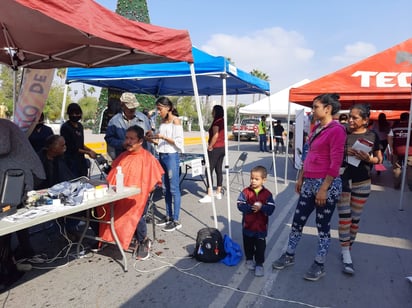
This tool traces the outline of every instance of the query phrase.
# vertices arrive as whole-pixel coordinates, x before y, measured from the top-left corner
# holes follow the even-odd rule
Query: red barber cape
[[[141,193],[115,202],[114,215],[114,227],[124,250],[128,249],[134,233],[137,227],[139,221],[142,215],[150,193],[154,188],[156,184],[161,184],[162,176],[164,170],[156,158],[149,152],[142,148],[136,152],[131,152],[125,151],[114,160],[112,164],[112,168],[107,177],[107,180],[110,185],[116,185],[116,178],[117,166],[121,166],[124,177],[124,186],[137,187],[141,189]],[[110,226],[106,224],[100,224],[99,231],[99,235],[103,240],[110,241],[115,241],[110,230]],[[110,221],[110,204],[105,204],[103,212],[102,208],[98,208],[99,215],[104,215],[102,220]]]

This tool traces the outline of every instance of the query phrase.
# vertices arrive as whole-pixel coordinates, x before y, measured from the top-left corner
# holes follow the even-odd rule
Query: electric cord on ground
[[[154,260],[162,263],[165,265],[149,270],[141,270],[136,267],[139,263],[148,261],[136,261],[134,265],[135,270],[140,273],[149,273],[161,270],[167,268],[172,268],[186,275],[202,280],[208,284],[216,287],[223,288],[239,293],[263,298],[269,300],[281,302],[298,305],[314,308],[329,308],[327,307],[318,306],[303,302],[273,297],[266,295],[248,291],[240,290],[236,288],[225,285],[219,284],[206,279],[202,276],[190,273],[189,271],[199,266],[201,262],[196,263],[193,267],[185,268],[178,267],[171,263],[163,260],[172,259],[193,258],[191,257],[163,257],[156,254],[150,254],[149,260]]]

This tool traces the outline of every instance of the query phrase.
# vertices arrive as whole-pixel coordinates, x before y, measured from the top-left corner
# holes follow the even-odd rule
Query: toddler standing
[[[274,200],[271,192],[263,186],[267,178],[267,171],[265,167],[261,166],[256,166],[251,170],[250,181],[250,186],[243,189],[238,198],[237,203],[237,207],[243,213],[242,223],[243,245],[246,258],[246,265],[248,269],[255,271],[255,276],[260,277],[264,276],[264,271],[263,266],[265,254],[267,230],[268,226],[268,218],[273,212],[275,208]]]

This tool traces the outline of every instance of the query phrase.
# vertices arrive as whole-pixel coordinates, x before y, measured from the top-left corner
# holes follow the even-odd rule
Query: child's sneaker
[[[255,276],[258,277],[263,277],[264,275],[264,270],[263,266],[256,266],[255,269]]]
[[[247,269],[252,271],[255,270],[255,262],[252,260],[246,260],[245,265],[247,268]]]

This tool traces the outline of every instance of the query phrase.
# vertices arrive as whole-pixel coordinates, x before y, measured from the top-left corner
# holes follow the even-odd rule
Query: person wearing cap
[[[108,124],[105,136],[105,140],[109,148],[110,147],[115,151],[109,151],[109,154],[113,160],[125,150],[125,144],[126,130],[130,127],[134,125],[141,127],[144,131],[145,136],[151,133],[151,127],[150,122],[146,115],[136,109],[139,105],[134,93],[126,92],[120,96],[121,110],[123,110],[112,117]],[[150,151],[150,148],[145,139],[143,146],[144,148]]]

